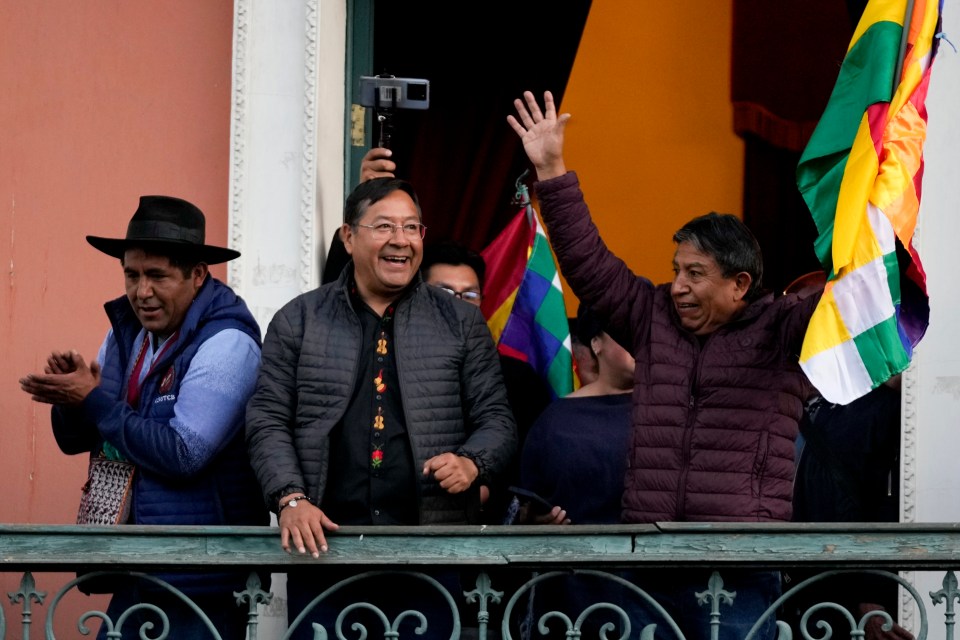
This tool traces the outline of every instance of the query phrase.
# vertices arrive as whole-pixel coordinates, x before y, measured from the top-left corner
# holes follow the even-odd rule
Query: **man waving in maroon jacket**
[[[818,297],[783,296],[776,299],[761,289],[762,255],[754,236],[736,216],[711,213],[692,219],[674,234],[673,282],[659,285],[635,274],[606,247],[591,219],[575,173],[567,171],[563,157],[564,130],[570,114],[557,115],[552,95],[546,92],[543,111],[530,91],[514,102],[518,115],[508,117],[537,173],[536,194],[561,269],[576,296],[607,321],[608,333],[632,353],[636,361],[633,421],[623,499],[623,522],[692,521],[790,521],[795,441],[806,398],[812,390],[797,361],[806,328]],[[779,594],[779,576],[774,572],[724,572],[725,589],[737,592],[736,605],[721,611],[720,639],[742,637]],[[709,638],[709,608],[699,606],[693,593],[707,589],[707,577],[680,572],[652,579],[666,598],[678,598],[672,616],[686,625],[686,638]],[[761,637],[772,637],[775,630],[772,614]]]

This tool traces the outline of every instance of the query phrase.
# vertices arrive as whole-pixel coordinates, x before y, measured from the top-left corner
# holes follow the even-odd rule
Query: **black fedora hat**
[[[234,250],[205,244],[205,217],[199,208],[183,199],[167,196],[140,196],[139,207],[129,222],[125,239],[107,238],[87,235],[86,239],[93,247],[108,255],[122,259],[126,250],[133,247],[160,253],[171,252],[188,255],[208,264],[222,263],[239,257],[240,253]]]

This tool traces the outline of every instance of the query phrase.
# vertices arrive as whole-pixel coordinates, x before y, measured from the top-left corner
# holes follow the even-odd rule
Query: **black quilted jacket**
[[[248,451],[268,504],[275,510],[280,496],[300,489],[319,505],[326,490],[330,451],[329,435],[346,410],[356,376],[361,338],[361,324],[351,304],[347,287],[353,272],[351,263],[337,281],[297,297],[275,314],[265,337],[257,387],[247,407],[246,424]],[[508,404],[495,346],[480,310],[421,282],[419,276],[412,292],[397,304],[394,326],[398,374],[415,469],[420,469],[427,459],[448,451],[471,458],[478,465],[481,480],[489,481],[503,472],[517,448],[515,423]],[[420,524],[466,524],[470,491],[450,496],[431,478],[420,478]]]

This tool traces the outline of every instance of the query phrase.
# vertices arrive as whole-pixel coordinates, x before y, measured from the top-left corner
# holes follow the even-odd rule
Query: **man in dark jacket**
[[[295,298],[275,315],[265,336],[262,369],[247,411],[247,435],[250,457],[268,503],[278,514],[282,548],[318,556],[329,548],[324,533],[344,525],[407,525],[464,524],[479,511],[479,486],[497,480],[516,451],[516,430],[504,388],[494,343],[480,310],[422,282],[419,272],[425,231],[414,189],[405,181],[383,178],[362,182],[348,197],[340,232],[351,259],[336,281]],[[288,577],[289,618],[307,601],[303,593],[318,590],[318,576],[291,573]],[[394,601],[411,590],[376,588]],[[326,566],[323,577],[328,584],[335,576]]]
[[[260,356],[260,330],[244,302],[230,288],[208,275],[208,264],[221,263],[240,256],[236,251],[204,244],[205,218],[199,209],[185,200],[164,196],[143,196],[123,239],[86,236],[90,245],[122,262],[127,294],[104,305],[111,324],[96,361],[89,364],[75,351],[51,353],[44,373],[25,376],[20,386],[37,401],[53,404],[52,419],[56,442],[65,453],[127,461],[135,466],[129,524],[226,525],[269,525],[269,513],[263,503],[244,446],[243,420],[245,405],[254,387]],[[237,606],[233,592],[243,590],[248,572],[160,576],[190,596],[208,614],[223,638],[245,638],[247,610]],[[206,624],[179,600],[144,583],[111,581],[110,589],[116,591],[107,613],[115,624],[123,612],[144,601],[156,604],[170,616],[170,635],[178,637],[208,637]],[[138,610],[123,624],[122,638],[137,638],[141,624],[152,619],[158,630],[164,626],[147,611]],[[100,637],[110,630],[103,624]]]
[[[563,133],[570,114],[557,115],[552,95],[547,91],[543,112],[530,92],[514,102],[519,117],[507,116],[537,172],[536,194],[562,271],[576,296],[607,320],[608,332],[636,357],[633,421],[623,499],[623,520],[630,523],[665,521],[790,521],[794,446],[805,399],[813,392],[797,361],[806,328],[819,296],[802,299],[793,294],[775,299],[761,290],[762,262],[759,246],[750,231],[734,216],[713,213],[691,220],[675,234],[674,282],[658,286],[635,274],[606,247],[590,217],[574,172],[567,172],[563,158]],[[743,637],[756,618],[777,597],[779,578],[758,574],[738,576],[746,581],[735,584],[727,572],[725,589],[737,592],[736,606],[721,618],[720,637]],[[689,593],[695,611],[681,611],[695,637],[709,637],[709,610],[697,608]]]

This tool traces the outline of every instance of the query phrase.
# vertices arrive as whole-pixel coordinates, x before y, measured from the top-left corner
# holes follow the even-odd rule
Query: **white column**
[[[246,300],[264,332],[276,311],[293,297],[317,286],[324,253],[342,218],[344,167],[344,131],[346,24],[346,0],[235,0],[233,99],[231,119],[230,246],[243,254],[229,265],[228,283]],[[273,574],[273,603],[262,609],[258,635],[264,638],[280,638],[286,630],[285,574]]]
[[[922,197],[916,243],[926,272],[931,311],[929,329],[915,352],[911,367],[904,376],[903,435],[903,517],[907,522],[960,522],[960,337],[958,333],[960,314],[960,261],[956,258],[960,252],[960,165],[957,161],[960,138],[960,57],[952,45],[944,41],[934,62],[927,102],[928,122]],[[916,574],[916,586],[931,615],[930,639],[944,638],[943,614],[945,605],[933,606],[928,594],[941,588],[942,573]],[[943,15],[943,31],[960,44],[960,7],[956,0],[946,0]],[[919,630],[919,621],[908,607],[906,612],[915,632]]]
[[[231,129],[230,224],[230,246],[241,251],[243,256],[230,264],[229,282],[249,303],[264,332],[275,311],[294,296],[317,286],[325,250],[342,217],[344,158],[344,134],[346,1],[342,0],[235,0],[233,103]]]

